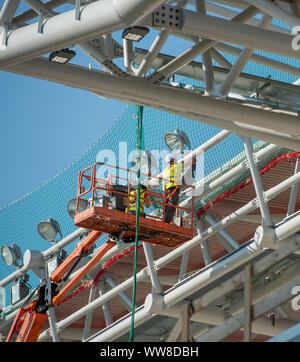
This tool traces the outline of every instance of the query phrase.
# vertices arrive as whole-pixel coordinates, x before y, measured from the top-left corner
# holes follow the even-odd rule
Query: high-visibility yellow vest
[[[174,164],[166,168],[163,173],[163,177],[166,181],[165,182],[164,188],[167,189],[172,188],[170,187],[175,187],[181,184],[181,176],[183,168],[184,168],[183,163],[179,163],[181,164]]]
[[[136,212],[137,191],[138,190],[134,190],[130,192],[129,199],[129,206],[126,210],[126,213],[129,213],[130,211],[134,211]],[[143,213],[144,211],[145,197],[146,191],[141,191],[140,194],[140,213]]]

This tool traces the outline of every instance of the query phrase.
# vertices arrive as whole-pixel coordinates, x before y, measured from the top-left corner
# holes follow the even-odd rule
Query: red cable
[[[199,211],[198,211],[197,215],[198,219],[201,216],[210,208],[216,203],[226,198],[242,189],[252,183],[252,176],[251,178],[246,181],[245,181],[231,189],[226,191],[222,194],[218,195],[217,197],[207,204]],[[267,172],[272,168],[276,166],[280,160],[287,161],[291,162],[290,161],[294,158],[299,156],[300,152],[295,151],[287,155],[286,153],[285,153],[279,156],[259,171],[260,175],[262,175]]]

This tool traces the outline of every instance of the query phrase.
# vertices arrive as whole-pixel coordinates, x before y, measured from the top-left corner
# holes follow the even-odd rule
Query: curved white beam
[[[106,97],[123,101],[127,103],[139,104],[166,111],[210,124],[215,120],[224,122],[223,128],[254,137],[255,130],[260,131],[263,137],[258,137],[271,143],[274,132],[278,139],[282,136],[282,142],[289,141],[294,141],[295,149],[300,150],[300,122],[298,117],[287,114],[268,111],[235,103],[203,96],[196,92],[187,91],[183,89],[152,85],[149,81],[140,78],[130,77],[123,78],[111,76],[99,71],[92,71],[78,66],[57,64],[41,58],[10,67],[5,70],[25,75],[29,75],[41,79],[48,80],[89,91]],[[247,132],[247,128],[252,128],[251,135]],[[242,130],[240,125],[244,126]]]
[[[95,38],[100,35],[112,32],[128,24],[135,23],[139,21],[164,1],[162,0],[154,0],[150,1],[146,0],[104,0],[94,2],[85,6],[81,7],[80,20],[75,20],[75,9],[55,16],[45,21],[42,34],[37,31],[37,22],[15,30],[11,32],[7,40],[7,45],[0,49],[0,67],[2,67],[21,62],[55,50],[63,48],[75,43],[84,41]]]

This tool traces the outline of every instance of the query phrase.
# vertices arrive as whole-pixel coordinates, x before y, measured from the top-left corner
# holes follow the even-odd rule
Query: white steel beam
[[[288,204],[287,215],[285,216],[289,216],[295,212],[295,209],[297,200],[299,185],[299,183],[295,184],[291,187],[289,202]],[[297,157],[295,168],[295,172],[293,173],[296,173],[300,171],[300,159],[298,158]]]
[[[167,79],[171,75],[181,68],[189,63],[194,59],[200,55],[208,50],[217,43],[216,40],[207,39],[203,39],[192,47],[179,56],[174,59],[162,67],[157,71],[157,75],[155,75],[155,79]],[[241,13],[236,16],[232,19],[235,22],[241,22],[241,23],[245,22],[252,17],[257,14],[257,9],[251,6],[245,10]],[[203,5],[202,10],[203,12]]]
[[[225,230],[220,230],[219,234],[223,237],[230,246],[232,248],[228,251],[231,251],[239,248],[240,246],[240,244]],[[207,222],[212,226],[216,224],[216,222],[212,216],[206,213],[204,217]]]
[[[19,4],[19,0],[5,0],[0,13],[0,26],[1,26],[6,22],[11,22],[14,15],[16,11]]]
[[[253,306],[253,319],[255,319],[271,310],[281,304],[287,301],[292,298],[291,291],[295,285],[296,287],[299,282],[299,277],[295,276],[292,281],[286,284],[279,289],[268,295],[263,299],[257,303]],[[213,328],[202,336],[197,339],[197,342],[219,341],[238,330],[241,329],[244,323],[244,313],[243,311],[238,314],[228,319],[221,325]]]
[[[192,35],[223,42],[231,44],[236,44],[246,48],[256,49],[293,58],[298,59],[300,58],[299,52],[292,49],[291,44],[293,39],[292,35],[272,31],[267,29],[263,29],[250,25],[238,23],[237,21],[230,21],[185,10],[183,12],[184,20],[181,32]]]
[[[264,192],[262,180],[257,166],[256,161],[253,150],[253,146],[251,138],[243,136],[240,137],[244,145],[245,150],[247,158],[249,164],[249,168],[251,173],[255,190],[257,196],[262,217],[262,225],[269,226],[273,225],[273,221],[266,201],[264,198]]]
[[[285,73],[293,75],[300,78],[300,71],[298,67],[295,67],[285,63],[277,61],[273,59],[260,55],[256,54],[252,54],[249,60],[255,63],[277,70],[281,71]],[[215,48],[220,51],[226,53],[231,54],[235,56],[240,56],[240,55],[242,51],[241,49],[224,43],[219,42],[219,43],[215,45]]]
[[[222,96],[227,95],[231,88],[233,84],[240,74],[250,58],[254,50],[252,49],[244,48],[246,49],[243,49],[239,57],[228,73],[225,80],[224,81],[220,86],[218,90],[218,91]],[[260,24],[261,29],[262,28],[266,28],[268,24],[272,21],[272,17],[270,16],[264,16]]]
[[[283,10],[272,2],[268,0],[245,0],[245,2],[260,9],[261,11],[274,17],[291,26],[292,27],[299,26],[299,18],[296,17],[290,13],[287,12]]]
[[[29,74],[38,78],[43,79],[52,80],[66,85],[83,89],[111,98],[116,99],[130,103],[148,106],[184,116],[210,124],[213,123],[213,119],[222,119],[226,126],[222,128],[238,131],[237,130],[240,124],[247,128],[265,129],[266,133],[265,137],[259,139],[266,139],[269,143],[275,132],[281,133],[283,136],[282,143],[286,136],[294,145],[300,143],[297,138],[300,134],[300,124],[298,121],[298,117],[286,114],[267,111],[253,107],[250,107],[205,96],[189,91],[183,89],[162,87],[151,85],[146,79],[126,78],[118,78],[117,83],[115,78],[110,76],[106,73],[98,71],[91,71],[77,66],[56,64],[40,58],[21,64],[6,68],[6,70],[10,70],[22,74]],[[240,134],[248,134],[245,129],[240,130]],[[213,117],[212,121],[207,117]],[[293,133],[293,135],[288,135],[288,133]],[[205,114],[210,116],[204,117]],[[263,137],[263,132],[256,132],[261,133]],[[296,149],[300,147],[292,147]]]
[[[37,13],[33,10],[31,9],[29,10],[24,12],[17,15],[12,19],[12,23],[15,24],[23,25],[27,22],[37,17]],[[50,0],[44,3],[50,11],[51,10],[52,10],[70,1],[68,0]]]
[[[75,43],[89,40],[95,38],[100,35],[106,34],[121,28],[123,26],[139,21],[164,1],[162,0],[154,0],[150,2],[143,0],[116,0],[112,2],[111,0],[104,0],[91,3],[81,8],[80,20],[75,20],[75,9],[55,16],[47,20],[43,27],[43,35],[37,32],[36,24],[31,24],[15,30],[11,32],[5,47],[0,49],[0,67],[9,65],[24,61],[49,52],[69,46]]]

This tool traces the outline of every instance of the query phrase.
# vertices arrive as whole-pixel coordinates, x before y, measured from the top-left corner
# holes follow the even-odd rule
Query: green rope
[[[134,265],[133,276],[133,287],[132,306],[131,323],[130,338],[130,342],[134,342],[134,320],[135,316],[136,294],[136,279],[137,267],[138,245],[139,224],[140,208],[140,200],[141,178],[141,166],[140,162],[141,158],[141,153],[142,131],[142,125],[143,107],[138,105],[137,128],[137,141],[136,145],[137,163],[137,189],[136,212],[136,222],[135,245]]]

